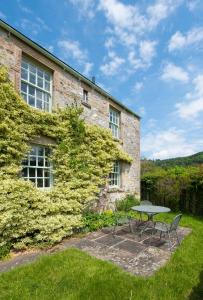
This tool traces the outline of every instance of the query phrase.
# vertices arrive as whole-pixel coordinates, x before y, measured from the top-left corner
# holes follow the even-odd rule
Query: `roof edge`
[[[119,101],[112,96],[107,92],[89,79],[80,73],[50,52],[40,45],[29,38],[13,27],[1,19],[0,20],[0,26],[28,44],[35,49],[40,52],[48,58],[55,62],[55,63],[59,65],[64,69],[69,72],[73,75],[78,78],[85,83],[86,83],[96,90],[101,94],[108,98],[136,117],[136,118],[141,119],[141,117],[132,110],[127,107]]]

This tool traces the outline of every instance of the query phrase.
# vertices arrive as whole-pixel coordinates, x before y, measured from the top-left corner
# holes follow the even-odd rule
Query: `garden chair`
[[[118,226],[121,226],[127,224],[129,225],[129,228],[130,232],[133,232],[132,228],[132,224],[131,223],[132,219],[131,217],[126,215],[127,216],[116,216],[115,220],[115,224],[114,224],[112,232],[113,236],[117,235],[116,234],[116,230]],[[115,212],[119,212],[117,205],[117,203],[115,203]],[[128,210],[123,210],[126,211]]]
[[[169,249],[171,252],[172,246],[173,248],[172,244],[171,239],[171,234],[174,232],[176,236],[178,244],[180,244],[180,241],[178,237],[177,230],[178,226],[182,216],[182,214],[178,214],[173,220],[171,224],[168,224],[164,222],[157,221],[154,226],[154,228],[156,231],[160,231],[160,239],[162,238],[162,234],[164,234],[168,236]]]

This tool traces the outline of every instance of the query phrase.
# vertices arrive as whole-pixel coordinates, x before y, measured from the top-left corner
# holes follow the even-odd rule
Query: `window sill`
[[[124,190],[120,187],[115,187],[117,186],[113,187],[109,187],[108,191],[106,192],[111,193],[120,192],[124,192]]]
[[[91,109],[91,105],[89,103],[82,101],[81,100],[81,104],[90,109]]]

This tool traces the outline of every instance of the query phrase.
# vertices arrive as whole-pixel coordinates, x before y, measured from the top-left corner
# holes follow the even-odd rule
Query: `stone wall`
[[[106,97],[97,91],[96,87],[83,82],[79,77],[73,75],[51,60],[18,38],[11,34],[0,28],[0,64],[6,65],[8,67],[10,79],[14,84],[17,90],[20,90],[20,72],[22,56],[25,56],[46,68],[52,73],[53,79],[53,99],[52,108],[63,107],[75,101],[80,104],[82,103],[83,89],[87,90],[89,99],[88,104],[90,105],[84,105],[84,117],[86,121],[107,128],[109,127],[109,108],[110,106],[116,109],[120,112],[121,122],[121,137],[118,143],[133,159],[132,165],[122,164],[122,176],[120,189],[114,190],[108,189],[105,194],[106,199],[111,202],[128,194],[136,194],[138,198],[140,194],[140,122],[138,118],[113,101],[110,97]]]

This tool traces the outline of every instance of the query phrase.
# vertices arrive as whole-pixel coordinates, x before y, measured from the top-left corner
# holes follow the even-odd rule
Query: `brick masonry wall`
[[[140,122],[138,118],[132,114],[126,111],[116,103],[101,94],[93,88],[84,83],[79,79],[70,74],[65,70],[19,39],[0,28],[0,63],[8,67],[10,79],[14,84],[17,90],[20,90],[20,76],[21,60],[23,55],[28,57],[32,60],[36,61],[44,67],[49,69],[53,76],[53,99],[52,108],[63,107],[75,101],[81,104],[84,89],[88,91],[89,102],[89,107],[84,105],[84,117],[87,122],[101,126],[105,128],[109,128],[109,105],[120,111],[121,123],[121,137],[117,144],[130,154],[133,159],[132,165],[122,164],[122,169],[121,188],[117,190],[104,189],[101,193],[101,206],[106,208],[110,206],[115,200],[123,197],[127,194],[135,194],[139,199],[140,195]]]

